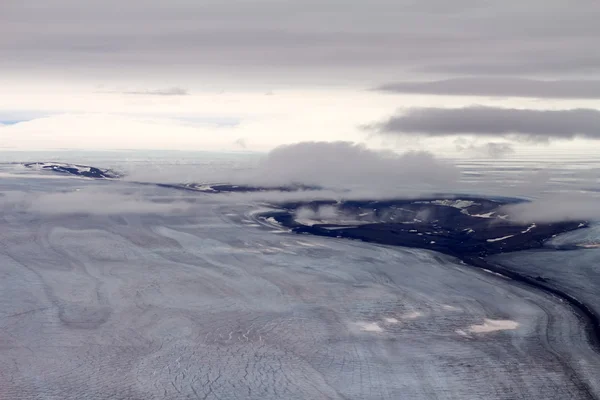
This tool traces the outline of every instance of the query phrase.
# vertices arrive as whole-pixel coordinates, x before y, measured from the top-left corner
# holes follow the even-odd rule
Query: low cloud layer
[[[349,186],[396,187],[404,185],[436,185],[455,182],[459,175],[458,170],[453,166],[436,158],[433,154],[426,152],[408,152],[400,155],[394,152],[373,150],[350,142],[304,142],[296,144],[281,146],[271,151],[260,163],[252,179],[265,182],[314,184],[329,187]]]
[[[490,142],[479,144],[475,142],[471,142],[460,137],[455,143],[457,151],[479,156],[494,158],[502,158],[515,152],[515,148],[511,143],[503,142]]]
[[[339,210],[336,207],[328,205],[318,207],[315,211],[309,207],[301,207],[294,212],[296,218],[300,220],[336,221],[336,220],[340,214]]]
[[[371,129],[375,129],[384,134],[417,134],[427,136],[449,136],[463,134],[485,137],[508,136],[530,141],[547,141],[553,139],[573,139],[577,137],[592,139],[600,139],[600,111],[593,109],[548,110],[518,109],[477,106],[472,106],[461,108],[415,108],[409,109],[404,113],[390,118],[386,121],[370,126]]]
[[[76,191],[54,193],[36,194],[20,192],[9,192],[0,197],[0,210],[10,210],[24,211],[48,215],[67,215],[80,214],[103,215],[134,214],[155,214],[168,215],[184,213],[190,210],[192,204],[182,201],[169,201],[159,202],[144,198],[140,194],[111,192],[87,189]]]
[[[353,195],[366,197],[373,196],[396,196],[402,193],[411,194],[425,191],[450,189],[460,176],[459,170],[452,164],[438,158],[430,152],[408,152],[401,154],[390,151],[374,150],[362,145],[349,142],[301,142],[276,148],[264,155],[250,154],[232,159],[225,158],[220,162],[190,166],[175,165],[156,167],[150,167],[139,170],[133,165],[130,171],[124,171],[126,180],[163,183],[200,183],[204,184],[225,183],[266,187],[297,185],[319,186],[325,189],[352,191]],[[297,197],[299,194],[283,194],[283,197]],[[316,191],[309,191],[308,196],[316,195]],[[259,194],[258,197],[266,197],[268,194]]]
[[[545,80],[510,78],[479,77],[475,78],[460,78],[426,82],[401,82],[385,84],[375,89],[384,92],[418,94],[449,95],[515,97],[550,98],[595,99],[600,98],[600,80],[555,80],[551,81]]]
[[[589,194],[579,194],[571,193],[569,194],[555,195],[542,198],[531,202],[523,203],[507,206],[503,210],[508,213],[511,220],[529,222],[550,222],[586,220],[600,220],[600,209],[598,205],[600,201],[600,197]]]

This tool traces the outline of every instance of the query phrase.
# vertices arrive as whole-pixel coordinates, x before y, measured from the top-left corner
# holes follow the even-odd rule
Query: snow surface
[[[169,202],[181,196],[193,196],[195,207],[180,213],[120,213],[67,216],[20,213],[4,209],[0,239],[0,398],[13,399],[265,399],[338,399],[359,400],[434,399],[583,399],[599,393],[600,359],[588,342],[580,320],[567,305],[550,296],[458,263],[456,259],[425,250],[394,248],[355,241],[272,233],[273,229],[253,217],[258,205],[189,193],[122,182],[86,180],[10,179],[0,177],[1,193],[18,192],[54,193],[83,187],[131,194],[139,202]]]

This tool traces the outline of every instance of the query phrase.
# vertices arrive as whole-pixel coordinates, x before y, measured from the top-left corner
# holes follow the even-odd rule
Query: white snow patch
[[[534,223],[530,225],[526,230],[520,232],[524,234],[529,232],[536,227],[536,224]]]
[[[273,217],[268,217],[270,218],[266,218],[266,221],[274,225],[276,225],[280,226],[281,224]]]
[[[383,329],[375,322],[358,322],[357,324],[362,331],[379,333],[383,332]]]
[[[469,200],[459,200],[461,199],[454,200],[450,200],[447,199],[443,200],[437,200],[430,202],[433,204],[447,206],[460,209],[464,209],[478,204],[473,201]]]
[[[423,313],[417,311],[413,311],[402,315],[399,317],[402,319],[406,319],[410,320],[418,318],[424,315],[423,314]]]
[[[56,168],[62,168],[75,169],[78,173],[91,172],[92,167],[79,165],[75,164],[61,163],[33,163],[28,165],[29,168],[39,171],[48,170]]]
[[[198,186],[193,186],[193,189],[198,191],[209,192],[214,192],[216,191],[212,186],[208,185],[200,185]]]
[[[600,244],[582,244],[578,245],[578,247],[587,248],[600,248]]]
[[[470,216],[480,218],[494,218],[494,216],[495,212],[491,211],[493,212],[490,212],[482,214],[470,214]]]
[[[355,226],[343,226],[327,227],[323,227],[323,229],[330,230],[338,230],[350,228],[355,228],[359,226],[357,225],[353,225]]]
[[[510,279],[504,275],[501,274],[487,269],[481,269],[484,271],[491,274],[502,277],[503,278]]]
[[[442,308],[442,309],[450,311],[459,311],[460,309],[454,306],[450,305],[447,305],[445,304],[441,306]]]
[[[515,321],[509,320],[495,320],[485,318],[483,324],[477,324],[469,326],[468,332],[473,333],[486,333],[498,331],[509,330],[515,330],[519,327],[519,323]]]
[[[501,241],[507,239],[511,237],[513,237],[516,235],[508,235],[503,237],[491,239],[487,239],[487,242],[494,242]]]
[[[301,246],[308,247],[323,247],[322,245],[306,242],[298,241],[297,240],[297,244]]]

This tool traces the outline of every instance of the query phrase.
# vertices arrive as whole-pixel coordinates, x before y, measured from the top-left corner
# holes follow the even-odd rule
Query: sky
[[[342,141],[399,152],[424,150],[454,156],[502,158],[540,148],[549,153],[600,150],[600,54],[597,50],[597,39],[600,35],[600,2],[593,0],[496,1],[480,0],[319,0],[288,1],[282,0],[131,0],[126,2],[111,0],[2,0],[0,10],[0,149],[135,149],[268,151],[281,145],[311,141]]]

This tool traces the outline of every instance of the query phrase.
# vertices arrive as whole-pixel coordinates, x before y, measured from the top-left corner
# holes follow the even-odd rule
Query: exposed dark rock
[[[110,179],[119,178],[120,176],[113,171],[106,169],[101,169],[94,167],[75,164],[56,163],[36,162],[23,164],[28,168],[37,169],[59,173],[98,179],[104,179],[108,178]]]
[[[308,233],[323,236],[348,238],[377,243],[429,249],[456,256],[467,255],[484,256],[501,253],[542,247],[545,241],[555,235],[587,226],[580,221],[573,221],[553,223],[532,223],[524,224],[508,220],[508,216],[503,213],[502,207],[507,204],[506,200],[478,198],[443,199],[434,199],[371,201],[347,201],[339,203],[332,201],[320,201],[287,203],[280,205],[281,210],[270,213],[265,217],[273,217],[276,221],[298,233]],[[309,224],[303,219],[296,216],[313,212],[315,216]],[[328,214],[335,213],[334,217],[324,217],[319,215],[324,207],[328,207]]]

